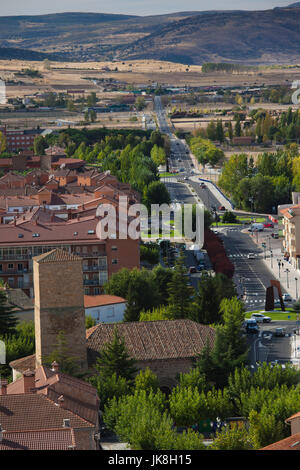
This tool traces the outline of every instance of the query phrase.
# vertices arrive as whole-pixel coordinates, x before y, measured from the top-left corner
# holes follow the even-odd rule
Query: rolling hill
[[[201,64],[205,62],[236,62],[250,64],[300,63],[300,8],[297,3],[290,7],[261,11],[229,11],[181,12],[169,14],[147,16],[119,15],[95,13],[67,13],[33,16],[0,17],[0,57],[13,58],[20,54],[23,59],[35,53],[36,60],[41,60],[46,57],[72,61],[107,60],[159,59],[190,64]]]

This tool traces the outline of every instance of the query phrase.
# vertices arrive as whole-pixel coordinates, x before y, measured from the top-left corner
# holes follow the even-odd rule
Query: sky
[[[222,0],[210,0],[210,3],[205,0],[136,0],[52,0],[12,0],[8,1],[0,0],[0,16],[23,15],[35,15],[60,12],[86,12],[113,13],[137,15],[151,15],[175,12],[186,11],[221,10],[225,9],[230,10],[236,9],[249,10],[261,10],[270,9],[279,6],[286,6],[298,0],[280,0],[276,1],[268,0],[227,0],[227,3]]]

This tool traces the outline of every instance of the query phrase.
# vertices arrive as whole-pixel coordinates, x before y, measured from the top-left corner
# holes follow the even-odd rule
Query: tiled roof
[[[286,419],[285,421],[288,423],[294,419],[300,418],[300,412],[299,412],[295,414]]]
[[[64,409],[68,410],[90,423],[96,424],[98,417],[99,399],[95,387],[83,380],[70,376],[59,371],[53,370],[44,366],[39,366],[35,371],[35,390],[37,394],[42,394],[46,396],[56,404],[62,394],[64,398]],[[23,376],[22,376],[7,386],[7,395],[13,395],[22,393],[24,389]]]
[[[76,448],[75,438],[73,429],[69,428],[58,428],[58,429],[31,431],[7,432],[3,432],[3,438],[1,443],[0,441],[0,451],[3,450],[70,450]]]
[[[94,425],[68,410],[58,405],[43,394],[29,393],[27,394],[10,394],[0,396],[0,422],[3,430],[10,431],[41,430],[42,429],[55,429],[63,426],[63,419],[70,419],[70,428],[87,428]]]
[[[206,345],[213,346],[215,338],[215,330],[208,326],[189,320],[163,320],[161,321],[127,322],[116,324],[99,324],[93,328],[92,332],[87,331],[87,344],[89,361],[93,362],[97,356],[97,353],[103,349],[104,345],[113,339],[114,328],[117,328],[119,335],[123,337],[129,354],[137,360],[152,360],[186,358],[194,357],[201,352]]]
[[[300,432],[289,437],[272,444],[269,445],[259,450],[300,450]]]
[[[10,362],[9,364],[11,368],[16,370],[19,372],[23,372],[29,369],[31,370],[35,369],[35,365],[36,361],[35,354],[29,356],[27,356]]]
[[[109,305],[123,303],[127,300],[121,297],[111,295],[107,295],[103,294],[104,295],[96,295],[92,296],[88,295],[84,295],[84,304],[85,308],[89,308],[94,307]]]
[[[33,258],[36,262],[40,263],[44,263],[72,261],[78,261],[82,262],[82,258],[78,256],[64,250],[60,249],[55,249],[53,250]]]

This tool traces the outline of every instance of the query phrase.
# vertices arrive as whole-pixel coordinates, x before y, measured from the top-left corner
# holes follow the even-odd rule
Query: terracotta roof
[[[73,429],[69,428],[59,428],[57,429],[35,430],[12,432],[3,432],[3,438],[1,443],[0,441],[0,450],[68,450],[76,448],[75,438]]]
[[[199,354],[206,345],[213,346],[215,338],[215,330],[209,326],[203,325],[193,321],[181,319],[182,320],[168,320],[136,322],[128,322],[113,324],[99,324],[94,327],[91,332],[87,331],[87,345],[89,362],[93,362],[106,343],[111,342],[114,332],[114,328],[117,328],[118,332],[124,339],[129,354],[137,360],[154,360],[184,358],[191,358]]]
[[[41,263],[63,262],[68,261],[78,261],[82,262],[82,258],[78,256],[61,249],[55,249],[53,250],[40,255],[33,258],[36,262]]]
[[[291,436],[277,442],[269,445],[259,450],[300,450],[300,433],[298,433]]]
[[[3,430],[10,431],[21,431],[32,430],[55,429],[63,426],[63,419],[70,419],[70,428],[86,428],[94,426],[93,424],[76,415],[70,411],[58,405],[43,394],[30,393],[26,394],[9,394],[0,396],[0,422]]]
[[[96,295],[92,296],[88,295],[84,295],[84,304],[85,308],[89,308],[94,307],[109,305],[123,303],[127,300],[121,297],[110,295]]]
[[[28,356],[27,356],[10,362],[9,364],[11,368],[16,370],[19,372],[23,372],[29,369],[33,370],[34,368],[35,370],[35,365],[36,361],[35,354],[32,355]]]
[[[300,418],[300,412],[299,412],[295,414],[286,419],[285,422],[288,423],[294,419]]]
[[[42,394],[46,396],[55,403],[58,403],[58,399],[62,394],[64,398],[64,409],[68,410],[90,423],[96,424],[98,420],[98,416],[99,400],[96,389],[92,385],[85,381],[68,375],[56,370],[43,366],[39,366],[35,371],[35,393]],[[24,388],[23,377],[22,376],[7,386],[7,395],[13,395],[23,393]]]

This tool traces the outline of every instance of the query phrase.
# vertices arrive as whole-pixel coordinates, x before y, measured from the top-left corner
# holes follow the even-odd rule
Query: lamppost
[[[296,300],[298,300],[298,295],[297,284],[298,278],[295,277],[296,289]]]
[[[264,250],[264,259],[266,259],[266,244],[264,243],[262,243],[262,246]]]
[[[271,249],[270,251],[271,264],[271,268],[273,268],[273,253]]]
[[[289,288],[289,284],[288,273],[291,271],[287,268],[286,267],[285,271],[287,275],[287,288]]]
[[[277,259],[278,266],[279,272],[279,277],[280,279],[280,274],[281,260],[279,259]]]

